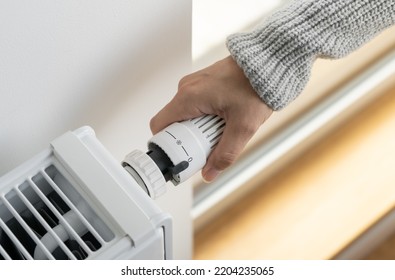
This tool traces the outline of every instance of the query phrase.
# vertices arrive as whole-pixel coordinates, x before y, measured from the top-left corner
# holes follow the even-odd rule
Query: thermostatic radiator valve
[[[122,164],[124,167],[147,192],[152,198],[156,198],[166,192],[166,182],[170,181],[175,185],[185,181],[197,172],[203,168],[211,151],[219,141],[225,126],[225,121],[218,116],[210,115],[204,115],[204,116],[181,122],[172,124],[152,137],[148,142],[148,152],[145,153],[139,150],[135,150],[126,156]]]

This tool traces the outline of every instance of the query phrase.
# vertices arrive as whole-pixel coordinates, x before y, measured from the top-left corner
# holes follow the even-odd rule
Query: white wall
[[[260,22],[282,4],[286,0],[230,0],[197,0],[193,2],[193,45],[192,49],[193,53],[193,59],[197,61],[208,54],[214,51],[220,52],[219,59],[228,54],[225,45],[226,37],[236,32],[251,31],[253,26]]]
[[[193,2],[193,26],[192,37],[193,43],[192,48],[193,68],[197,70],[205,67],[220,59],[230,55],[225,44],[226,38],[233,33],[250,31],[277,9],[290,0],[230,0],[197,0]]]
[[[191,1],[179,0],[156,1],[152,0],[87,0],[83,1],[75,0],[60,1],[46,0],[2,0],[0,6],[0,176],[49,146],[50,141],[68,130],[72,130],[84,125],[91,125],[102,142],[119,161],[130,151],[137,148],[145,150],[146,142],[151,135],[149,128],[149,119],[175,94],[179,78],[190,71],[191,53]],[[191,200],[191,185],[185,183],[176,190],[172,190],[158,203],[173,215],[175,224],[175,258],[191,258],[192,238],[190,212]]]

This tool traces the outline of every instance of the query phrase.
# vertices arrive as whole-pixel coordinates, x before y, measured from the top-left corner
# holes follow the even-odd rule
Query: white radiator
[[[87,126],[74,132],[69,132],[53,141],[50,148],[4,176],[0,180],[0,259],[168,259],[172,257],[172,238],[171,217],[156,206],[154,202],[100,143],[96,138],[93,130]]]

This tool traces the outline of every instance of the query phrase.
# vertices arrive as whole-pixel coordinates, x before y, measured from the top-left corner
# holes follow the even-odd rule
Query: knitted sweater
[[[288,6],[272,15],[259,27],[249,33],[235,34],[228,37],[227,46],[233,58],[244,71],[252,86],[266,104],[274,110],[282,109],[299,95],[308,81],[313,63],[316,58],[342,58],[359,47],[383,30],[395,23],[395,0],[293,0]]]

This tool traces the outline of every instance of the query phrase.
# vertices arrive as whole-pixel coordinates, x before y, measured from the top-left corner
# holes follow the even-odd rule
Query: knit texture
[[[318,58],[342,58],[359,47],[383,30],[395,23],[395,0],[294,0],[285,8],[275,13],[260,26],[250,33],[242,33],[229,36],[227,40],[227,46],[232,56],[244,71],[252,86],[266,104],[274,110],[279,110],[285,107],[301,93],[308,81],[313,63]]]

